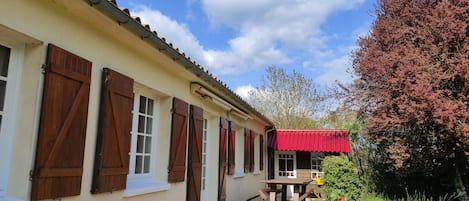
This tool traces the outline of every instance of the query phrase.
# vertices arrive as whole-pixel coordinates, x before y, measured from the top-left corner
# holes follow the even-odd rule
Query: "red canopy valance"
[[[268,145],[273,148],[277,150],[305,151],[322,152],[350,152],[349,134],[349,130],[333,129],[277,129],[274,133],[268,136]]]

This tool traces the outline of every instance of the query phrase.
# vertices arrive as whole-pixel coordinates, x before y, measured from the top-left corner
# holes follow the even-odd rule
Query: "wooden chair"
[[[258,197],[260,197],[262,201],[270,200],[271,201],[275,201],[275,198],[274,200],[270,199],[270,193],[275,191],[276,196],[280,194],[281,194],[281,190],[280,189],[274,190],[266,188],[262,189],[259,189],[258,191],[258,195],[256,195],[248,199],[247,201],[249,201]]]
[[[269,192],[267,190],[269,189],[261,189],[258,191],[259,197],[263,200],[261,201],[265,201],[268,200],[269,196]]]
[[[305,193],[300,197],[300,201],[302,201],[306,198],[310,197],[311,194],[314,194],[314,196],[322,200],[324,200],[324,193],[323,191],[318,185],[314,184],[310,184],[306,186],[306,188]]]

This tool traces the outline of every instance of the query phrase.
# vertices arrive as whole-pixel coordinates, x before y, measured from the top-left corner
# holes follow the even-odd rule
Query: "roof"
[[[349,130],[335,129],[277,129],[273,134],[269,136],[268,141],[268,146],[278,150],[302,151],[325,152],[350,152],[349,134]]]
[[[232,105],[240,105],[242,110],[246,110],[259,118],[269,125],[274,126],[273,122],[245,101],[224,83],[189,57],[186,56],[184,52],[182,52],[177,48],[173,47],[172,43],[168,43],[164,37],[158,36],[157,32],[151,29],[149,25],[140,23],[141,21],[139,17],[132,16],[127,8],[119,8],[116,0],[84,0],[105,15],[112,19],[124,29],[128,30],[151,45],[155,47],[156,50],[165,54],[169,57],[178,62],[188,70],[203,80],[209,85],[220,91],[223,94],[238,103]]]

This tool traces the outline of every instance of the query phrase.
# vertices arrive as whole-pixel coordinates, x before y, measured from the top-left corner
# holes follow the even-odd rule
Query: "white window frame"
[[[209,162],[208,156],[209,134],[209,124],[208,119],[204,118],[203,121],[203,126],[202,147],[202,166],[201,195],[201,201],[207,201],[208,199],[208,190],[207,186],[208,182],[208,170],[207,172],[208,166],[208,160]]]
[[[0,45],[10,48],[10,54],[8,72],[6,81],[7,83],[5,94],[2,122],[0,129],[0,165],[0,176],[0,198],[6,198],[8,191],[8,187],[12,158],[14,139],[17,121],[16,120],[20,92],[24,53],[25,44],[23,43],[13,41],[0,37]]]
[[[284,178],[296,178],[296,152],[294,151],[278,151],[276,152],[275,163],[275,177]],[[293,169],[291,172],[292,175],[284,176],[280,176],[280,167],[279,162],[281,154],[282,155],[291,155],[292,157],[291,159],[289,158],[288,160],[292,160],[293,162]]]
[[[255,134],[254,145],[254,150],[251,151],[254,151],[254,170],[253,174],[259,174],[261,173],[260,168],[260,139],[262,136],[263,135],[257,133]]]
[[[127,187],[122,197],[131,197],[144,194],[161,191],[169,190],[170,186],[166,181],[158,180],[157,175],[158,157],[157,150],[159,133],[158,132],[158,123],[161,117],[159,115],[160,99],[154,91],[137,83],[134,83],[134,102],[132,114],[131,146],[129,157],[129,173],[127,176]],[[134,133],[138,132],[138,121],[139,113],[140,95],[154,100],[153,111],[152,134],[149,173],[135,174],[135,166],[137,142],[137,137]]]
[[[319,177],[322,177],[324,173],[322,167],[322,163],[325,156],[324,152],[311,152],[310,155],[311,173],[311,179],[315,180]],[[318,165],[313,165],[313,161],[315,161],[320,164]]]
[[[233,177],[236,178],[241,178],[245,176],[244,169],[244,128],[240,126],[236,125],[237,131],[236,129],[235,142],[235,171]]]

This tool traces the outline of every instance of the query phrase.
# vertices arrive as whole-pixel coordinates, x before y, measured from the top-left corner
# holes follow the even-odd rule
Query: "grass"
[[[404,198],[400,198],[394,199],[385,197],[381,195],[371,194],[366,195],[362,197],[362,201],[452,201],[457,199],[457,194],[447,194],[441,197],[436,198],[428,197],[423,193],[414,192],[416,193],[412,194],[407,193],[406,197]]]

